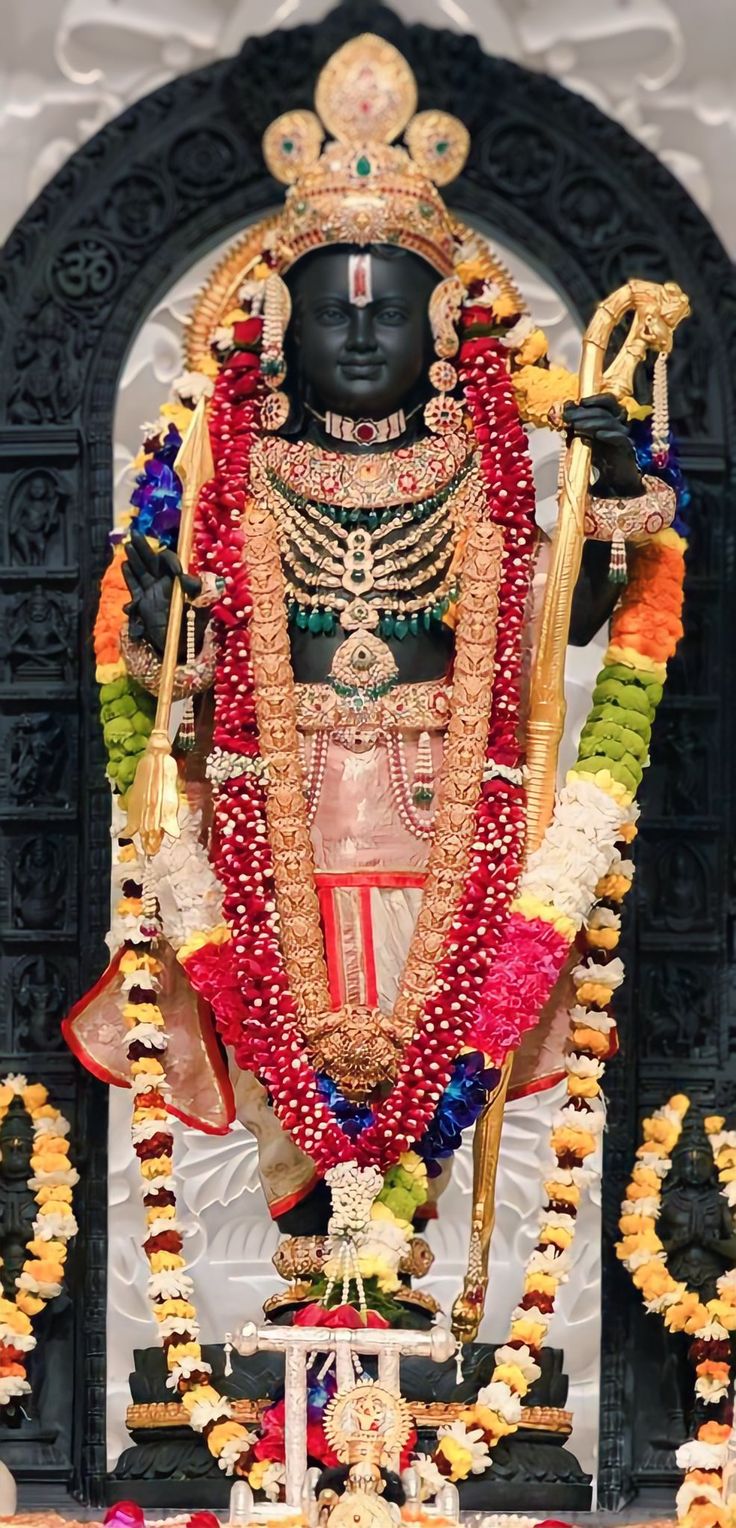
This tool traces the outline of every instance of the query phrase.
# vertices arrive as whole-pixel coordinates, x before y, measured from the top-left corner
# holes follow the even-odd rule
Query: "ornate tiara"
[[[331,57],[318,78],[315,94],[316,112],[294,109],[271,123],[263,138],[264,159],[271,173],[289,187],[275,237],[274,253],[277,269],[282,272],[311,250],[331,244],[393,244],[416,252],[444,276],[451,274],[457,251],[455,225],[436,187],[454,179],[463,168],[469,149],[469,135],[463,123],[441,110],[416,113],[417,85],[408,63],[390,43],[370,33],[351,39]],[[405,147],[393,142],[403,133]]]

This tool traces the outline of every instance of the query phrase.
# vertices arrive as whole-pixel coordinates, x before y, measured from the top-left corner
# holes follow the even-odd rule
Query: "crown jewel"
[[[346,43],[331,57],[319,76],[315,93],[316,112],[297,110],[284,113],[269,126],[263,138],[264,158],[271,173],[289,187],[275,239],[275,255],[279,271],[285,271],[307,252],[331,244],[395,244],[421,255],[444,276],[451,272],[456,249],[455,225],[436,188],[451,181],[463,168],[470,144],[467,130],[459,120],[439,110],[416,113],[417,85],[408,63],[391,44],[373,34],[364,34]],[[403,132],[406,148],[393,142]]]

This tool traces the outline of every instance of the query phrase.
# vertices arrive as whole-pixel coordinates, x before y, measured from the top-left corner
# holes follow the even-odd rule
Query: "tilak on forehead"
[[[348,284],[349,300],[352,305],[361,308],[371,303],[373,299],[372,282],[372,262],[370,252],[362,251],[350,255],[348,262]]]

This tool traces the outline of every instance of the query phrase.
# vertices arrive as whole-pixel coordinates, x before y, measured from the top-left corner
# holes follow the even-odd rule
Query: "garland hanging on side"
[[[68,1243],[78,1230],[72,1207],[72,1190],[79,1180],[78,1172],[69,1162],[69,1124],[60,1111],[48,1102],[48,1091],[42,1083],[30,1084],[22,1074],[9,1074],[0,1080],[0,1122],[4,1119],[15,1098],[20,1100],[32,1120],[33,1140],[30,1162],[32,1173],[27,1185],[36,1200],[37,1213],[32,1226],[33,1234],[26,1246],[27,1255],[17,1281],[15,1298],[0,1296],[0,1408],[11,1404],[30,1392],[26,1371],[27,1360],[36,1345],[32,1321],[62,1290]]]

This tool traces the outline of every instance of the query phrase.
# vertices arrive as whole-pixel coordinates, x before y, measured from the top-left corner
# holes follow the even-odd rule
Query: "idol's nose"
[[[354,309],[351,315],[351,321],[345,347],[347,351],[353,354],[367,354],[373,352],[377,349],[377,345],[373,321],[369,307]]]

